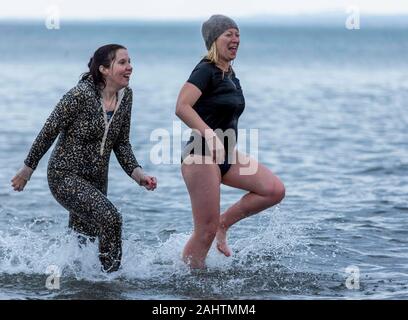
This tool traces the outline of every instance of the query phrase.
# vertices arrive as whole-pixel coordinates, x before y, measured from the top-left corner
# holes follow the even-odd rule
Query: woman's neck
[[[220,60],[219,62],[218,60],[217,66],[222,70],[225,72],[228,72],[230,68],[230,61]]]
[[[112,99],[117,93],[119,91],[112,87],[107,84],[103,90],[102,91],[102,97],[108,100]]]

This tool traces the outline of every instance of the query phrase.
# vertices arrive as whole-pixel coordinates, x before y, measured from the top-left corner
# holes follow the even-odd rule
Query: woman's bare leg
[[[214,239],[219,225],[220,215],[220,184],[221,180],[220,171],[218,165],[212,163],[208,164],[186,164],[184,160],[182,167],[182,174],[190,196],[194,222],[194,230],[183,251],[183,260],[193,268],[205,268],[205,259]],[[196,155],[190,155],[189,157],[195,160],[203,157]]]
[[[217,242],[217,248],[228,257],[232,254],[227,244],[226,235],[227,230],[234,224],[242,219],[257,213],[281,202],[285,195],[285,187],[278,177],[273,174],[268,168],[258,162],[254,159],[240,153],[239,159],[246,159],[246,161],[250,161],[250,165],[257,169],[255,173],[250,175],[243,174],[245,168],[248,168],[248,164],[244,164],[239,161],[231,166],[230,170],[222,177],[222,183],[229,186],[249,191],[237,202],[225,211],[220,217],[220,224],[216,234]]]

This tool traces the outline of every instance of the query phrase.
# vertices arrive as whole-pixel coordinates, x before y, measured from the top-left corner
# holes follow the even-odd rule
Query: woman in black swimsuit
[[[229,257],[231,253],[226,241],[226,232],[234,224],[240,220],[279,203],[284,198],[285,190],[283,183],[267,168],[252,158],[237,151],[236,148],[238,119],[246,105],[240,84],[231,66],[231,62],[235,59],[240,42],[238,25],[231,19],[222,15],[214,15],[202,25],[202,33],[208,52],[207,56],[199,62],[179,93],[176,110],[176,115],[192,129],[192,134],[182,153],[182,174],[190,195],[194,222],[194,231],[183,251],[183,260],[193,268],[204,268],[206,255],[215,237],[218,250]],[[220,183],[248,191],[240,200],[220,215]]]
[[[58,136],[60,136],[48,163],[48,181],[51,192],[57,201],[70,212],[69,225],[73,230],[90,237],[99,237],[100,260],[104,271],[109,272],[118,270],[121,261],[122,249],[121,243],[122,218],[120,213],[107,197],[109,161],[112,149],[124,171],[140,185],[149,190],[154,190],[157,185],[156,178],[144,174],[133,153],[129,138],[132,103],[132,91],[128,86],[132,68],[126,47],[118,45],[107,45],[96,50],[88,65],[90,71],[85,73],[77,85],[65,94],[49,117],[33,144],[23,166],[12,180],[13,190],[22,191],[39,162]]]

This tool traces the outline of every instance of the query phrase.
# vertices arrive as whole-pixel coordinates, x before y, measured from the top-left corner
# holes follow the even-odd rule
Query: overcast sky
[[[61,20],[76,18],[82,19],[123,18],[158,19],[189,19],[204,18],[216,13],[220,13],[234,17],[250,16],[261,14],[309,14],[330,11],[336,11],[343,14],[349,6],[358,6],[361,14],[391,15],[400,14],[408,14],[408,0],[276,0],[150,0],[146,1],[138,0],[2,0],[0,6],[0,18],[45,18],[52,7],[58,7]]]

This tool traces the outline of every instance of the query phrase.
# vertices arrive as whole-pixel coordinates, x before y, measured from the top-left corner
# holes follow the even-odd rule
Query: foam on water
[[[337,275],[327,270],[321,273],[308,272],[305,263],[311,263],[307,260],[325,261],[325,257],[315,252],[304,240],[305,228],[290,223],[290,218],[278,207],[273,210],[268,210],[259,220],[256,232],[246,229],[247,237],[234,237],[232,229],[229,244],[234,253],[229,259],[216,250],[215,244],[211,247],[207,259],[207,269],[198,271],[189,269],[181,259],[183,248],[189,237],[190,233],[172,233],[166,240],[150,245],[136,234],[131,234],[124,239],[122,265],[120,271],[110,274],[103,273],[100,269],[97,242],[79,246],[76,234],[64,228],[58,228],[52,219],[36,219],[20,228],[21,223],[11,224],[8,232],[0,231],[0,277],[3,283],[14,281],[13,275],[23,283],[22,292],[28,287],[33,287],[46,298],[131,298],[158,297],[164,294],[173,297],[208,298],[239,298],[262,294],[274,298],[282,294],[308,295],[329,290],[326,286],[336,287],[336,291],[345,290],[341,285],[342,279]],[[44,287],[46,279],[51,274],[50,265],[60,271],[61,282],[66,291],[54,292],[47,291]],[[17,288],[13,285],[12,295]],[[89,286],[94,289],[88,291]]]
[[[183,248],[190,235],[186,233],[171,234],[167,240],[153,245],[149,245],[140,240],[138,236],[131,234],[123,242],[123,250],[122,267],[119,272],[107,275],[100,271],[100,264],[97,256],[98,250],[97,242],[88,242],[83,246],[79,246],[76,234],[65,229],[56,228],[54,220],[42,218],[26,224],[22,227],[18,222],[7,230],[0,230],[0,269],[2,273],[13,274],[21,273],[30,274],[45,274],[46,269],[51,265],[58,266],[63,275],[72,276],[77,279],[95,280],[120,278],[135,279],[147,279],[177,274],[184,275],[190,272],[181,259]],[[230,244],[234,256],[228,258],[219,253],[214,244],[210,250],[207,260],[208,271],[224,271],[246,266],[250,264],[252,269],[263,268],[273,263],[279,262],[281,258],[289,256],[293,249],[300,245],[298,238],[299,230],[289,228],[284,216],[278,209],[273,212],[266,213],[262,220],[268,220],[266,226],[260,228],[259,232],[245,239],[230,240]]]

